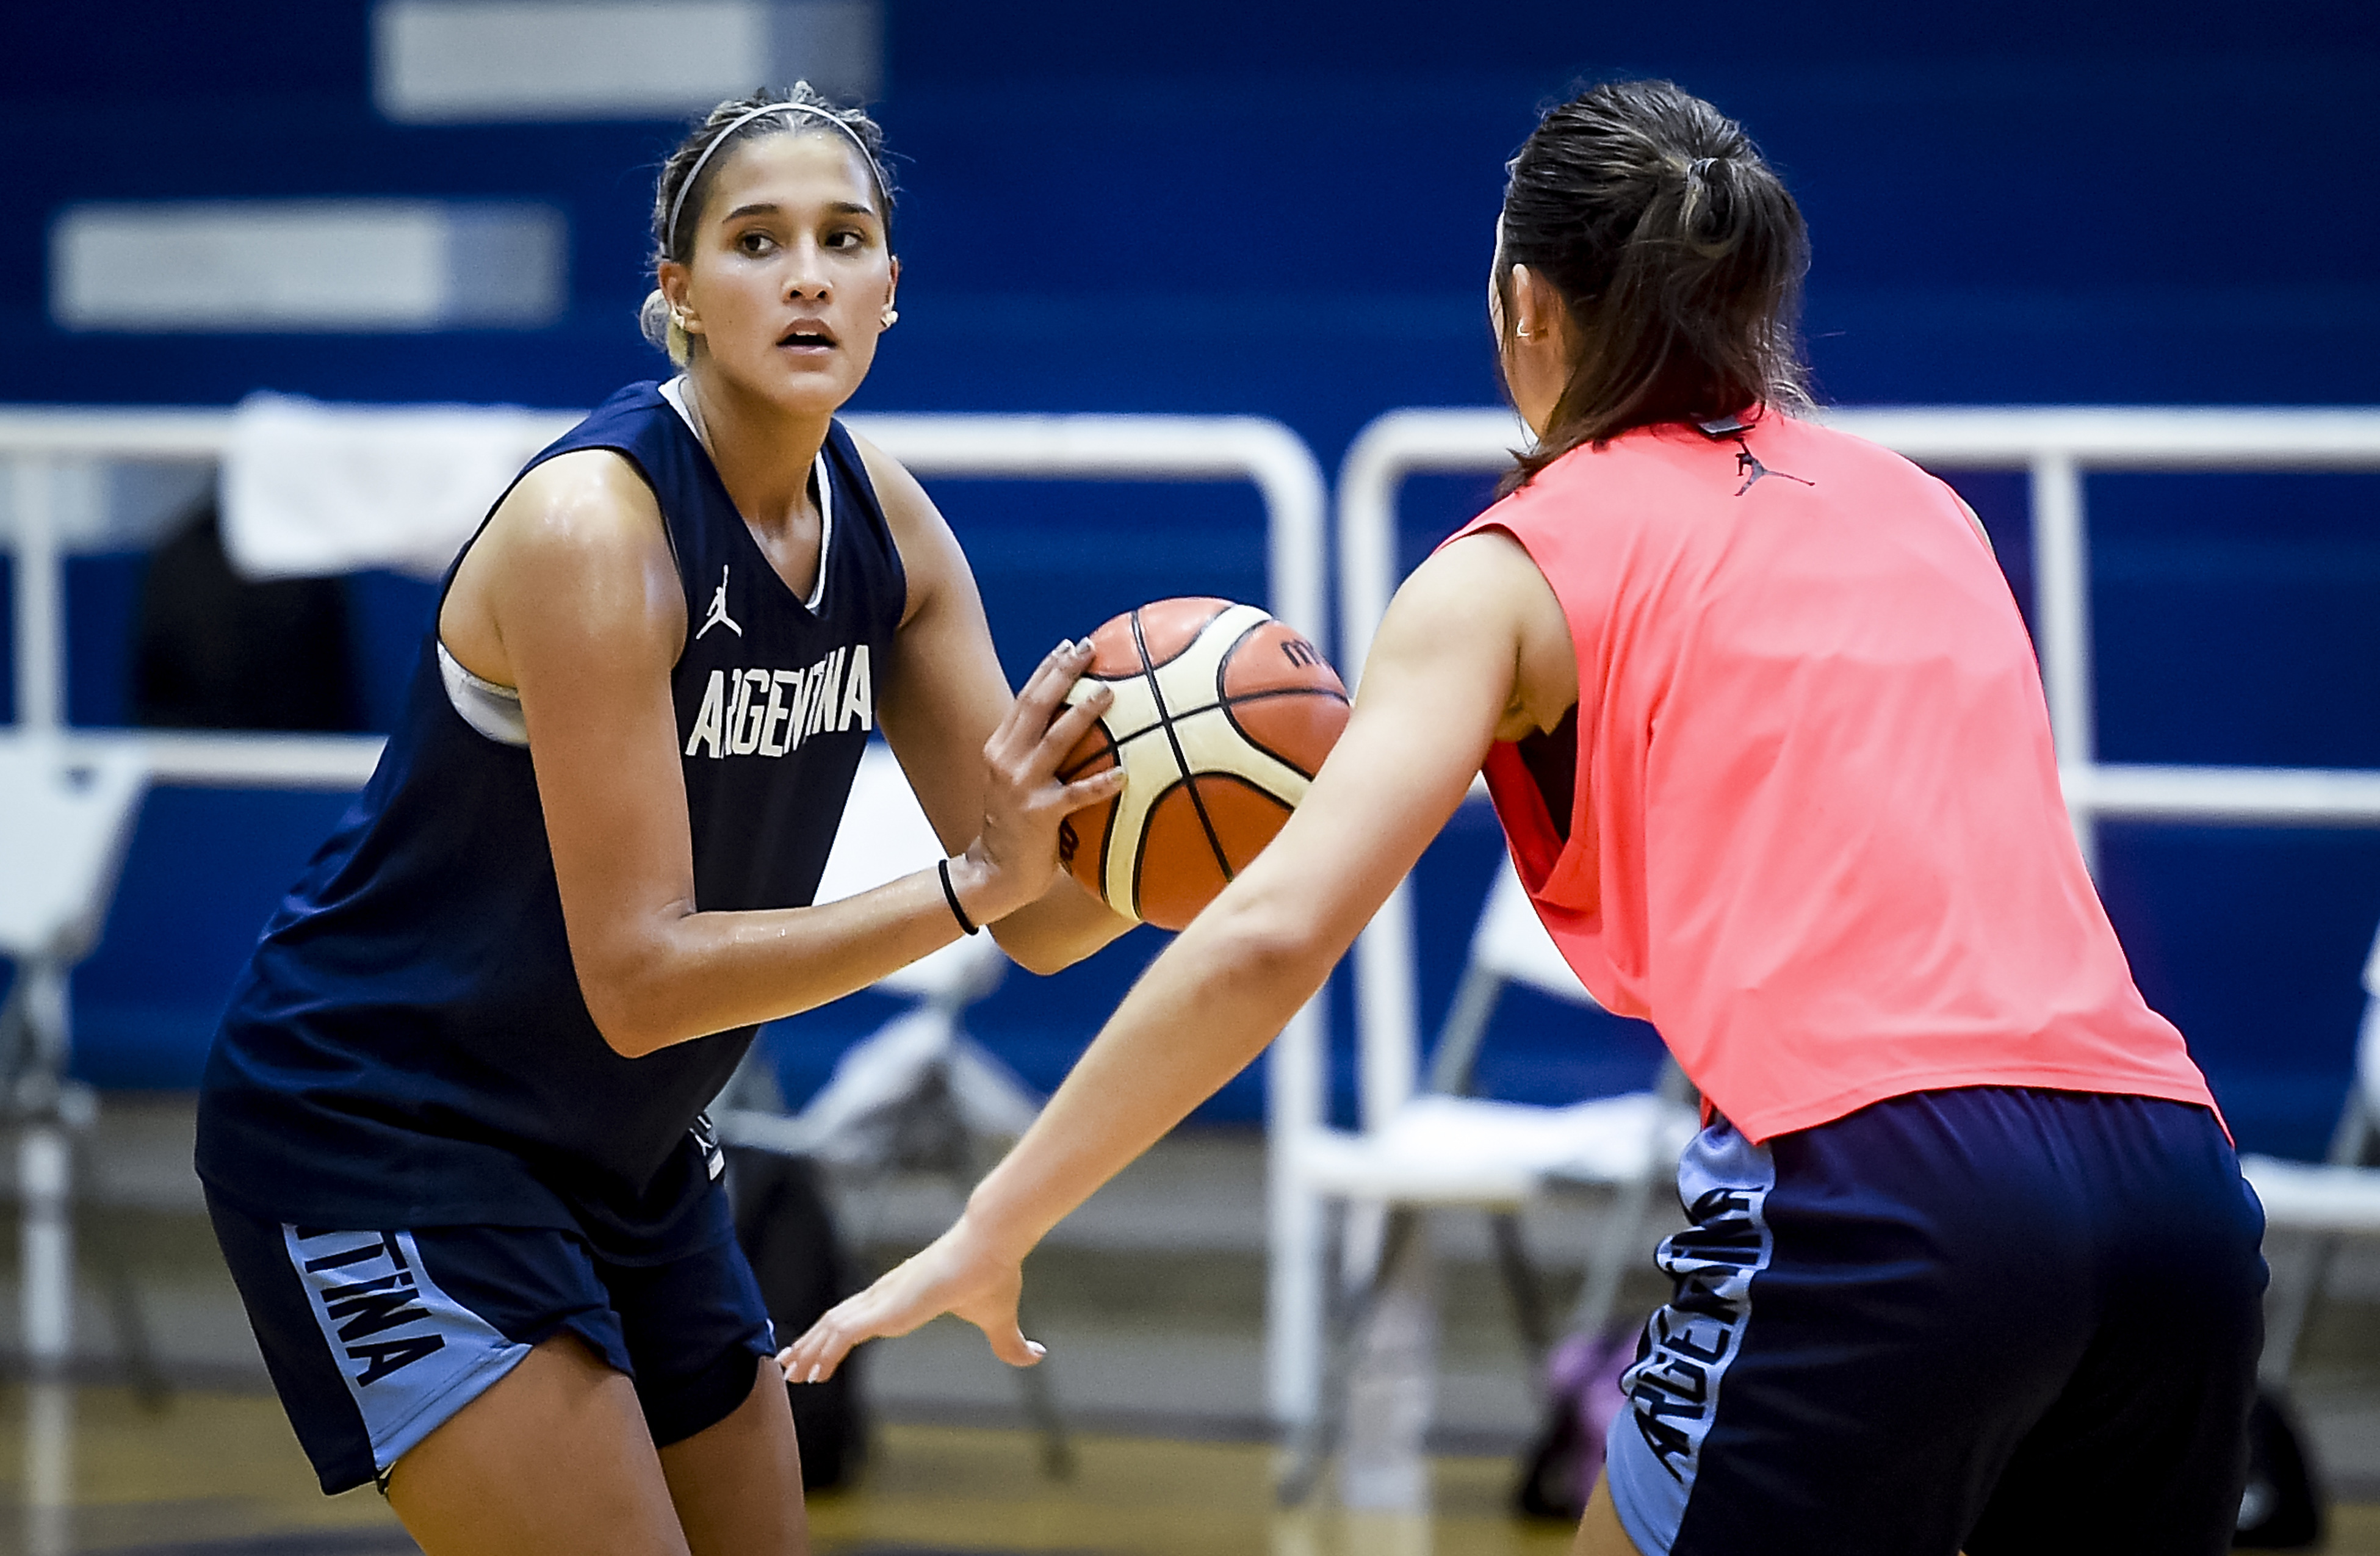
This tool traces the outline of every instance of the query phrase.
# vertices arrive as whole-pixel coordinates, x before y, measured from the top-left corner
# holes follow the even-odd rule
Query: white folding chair
[[[98,939],[147,779],[140,758],[125,750],[69,755],[52,741],[15,736],[0,740],[0,952],[25,966],[67,967],[89,953]]]
[[[1298,1435],[1278,1489],[1283,1502],[1300,1503],[1316,1485],[1342,1431],[1354,1347],[1388,1274],[1394,1270],[1427,1208],[1463,1205],[1486,1209],[1493,1219],[1499,1259],[1534,1377],[1550,1340],[1532,1266],[1522,1245],[1517,1209],[1548,1190],[1561,1185],[1599,1185],[1615,1191],[1615,1202],[1589,1252],[1588,1276],[1572,1325],[1600,1329],[1609,1320],[1657,1183],[1669,1174],[1698,1124],[1682,1076],[1666,1059],[1658,1088],[1561,1107],[1529,1106],[1467,1096],[1480,1045],[1503,990],[1516,983],[1590,1009],[1597,1004],[1554,946],[1507,859],[1500,864],[1472,937],[1468,961],[1433,1059],[1428,1089],[1406,1101],[1379,1127],[1365,1132],[1312,1130],[1292,1142],[1292,1172],[1303,1187],[1342,1209],[1380,1207],[1386,1211],[1376,1256],[1352,1261],[1360,1271],[1329,1319],[1320,1404]]]
[[[69,757],[53,738],[21,735],[0,741],[0,950],[16,966],[0,1020],[0,1112],[18,1127],[18,1192],[20,1203],[20,1322],[31,1388],[25,1391],[23,1546],[33,1552],[67,1549],[64,1519],[73,1483],[72,1395],[65,1381],[71,1353],[76,1261],[73,1241],[76,1146],[96,1116],[91,1092],[67,1079],[71,1030],[67,973],[97,943],[147,779],[144,765],[130,753]],[[164,1393],[127,1263],[110,1239],[95,1239],[91,1249],[113,1305],[118,1345],[140,1395],[152,1402]]]
[[[71,1194],[73,1143],[94,1117],[92,1096],[67,1079],[71,1027],[67,974],[97,943],[146,782],[144,764],[130,752],[70,756],[50,740],[18,737],[0,743],[0,953],[15,962],[15,974],[0,1020],[0,1079],[6,1079],[5,1111],[18,1124],[18,1192],[22,1204],[21,1315],[28,1361],[36,1378],[55,1377],[70,1351],[73,1274]],[[154,1382],[137,1322],[122,1338],[145,1390]]]
[[[730,1144],[812,1158],[849,1184],[880,1185],[897,1175],[922,1173],[947,1179],[963,1202],[977,1180],[1038,1114],[1039,1101],[1011,1070],[965,1035],[965,1009],[997,987],[1008,964],[990,932],[964,938],[880,979],[872,988],[917,1003],[844,1053],[824,1087],[793,1116],[754,1102],[775,1092],[758,1076],[758,1051],[713,1112],[720,1137]],[[946,854],[890,748],[873,742],[864,755],[815,900],[834,902],[931,866]],[[1045,1365],[1017,1372],[1026,1411],[1041,1435],[1044,1466],[1058,1478],[1072,1474],[1073,1453]]]
[[[846,1052],[826,1086],[794,1117],[757,1109],[727,1107],[717,1115],[723,1139],[818,1159],[839,1169],[861,1172],[964,1170],[972,1163],[952,1157],[953,1149],[971,1142],[994,1145],[1020,1135],[1038,1113],[1038,1101],[996,1060],[965,1036],[964,1010],[997,987],[1008,964],[989,933],[964,938],[878,980],[874,990],[916,1000],[916,1005]],[[945,853],[890,749],[877,742],[864,755],[815,900],[834,902],[934,865]]]
[[[2358,1040],[2354,1073],[2325,1164],[2312,1164],[2260,1155],[2243,1156],[2240,1166],[2264,1206],[2267,1230],[2303,1234],[2307,1241],[2295,1259],[2275,1261],[2275,1291],[2263,1367],[2267,1380],[2286,1383],[2311,1312],[2342,1239],[2380,1234],[2380,1166],[2367,1165],[2380,1138],[2380,936],[2376,938],[2363,974],[2366,1001]]]

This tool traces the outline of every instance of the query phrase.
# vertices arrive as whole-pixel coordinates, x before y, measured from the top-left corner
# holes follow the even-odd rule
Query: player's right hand
[[[953,868],[953,884],[969,917],[978,923],[990,923],[1041,897],[1058,872],[1058,826],[1071,813],[1113,796],[1123,783],[1120,766],[1069,783],[1059,782],[1056,772],[1067,754],[1112,702],[1112,692],[1099,686],[1070,707],[1063,700],[1093,657],[1087,640],[1062,642],[1043,660],[984,748],[987,784],[982,827],[978,838]]]
[[[905,1334],[944,1312],[952,1312],[980,1328],[997,1356],[1013,1366],[1035,1366],[1047,1352],[1022,1334],[1016,1319],[1022,1282],[1021,1258],[994,1248],[965,1214],[939,1238],[862,1292],[832,1308],[776,1358],[789,1382],[817,1382],[831,1378],[853,1347],[869,1339]]]

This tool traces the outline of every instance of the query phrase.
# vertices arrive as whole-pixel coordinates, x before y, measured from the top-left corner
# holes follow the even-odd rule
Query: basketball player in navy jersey
[[[273,919],[231,1000],[203,1083],[198,1161],[216,1228],[282,1399],[327,1492],[376,1480],[427,1553],[797,1553],[807,1547],[796,1446],[762,1303],[734,1236],[702,1112],[762,1023],[845,995],[986,924],[1025,966],[1045,971],[1088,954],[1127,926],[1055,869],[1062,818],[1114,792],[1116,774],[1062,785],[1053,770],[1105,699],[1060,710],[1087,652],[1061,644],[1012,700],[962,552],[916,480],[834,421],[895,318],[889,199],[877,127],[801,89],[721,105],[664,165],[655,203],[658,279],[646,326],[686,372],[623,390],[529,464],[450,571],[405,712],[370,786]],[[849,901],[809,906],[865,743],[880,727],[953,857]]]

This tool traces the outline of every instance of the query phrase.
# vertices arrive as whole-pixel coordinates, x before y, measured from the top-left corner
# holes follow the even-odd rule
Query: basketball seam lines
[[[1235,878],[1233,870],[1208,811],[1172,723],[1162,687],[1148,650],[1139,612],[1135,609],[1130,619],[1134,644],[1156,703],[1159,718],[1196,812],[1226,882]],[[1147,852],[1147,829],[1144,821],[1141,846],[1135,849],[1134,878],[1134,902],[1136,912],[1140,906],[1140,881]],[[1152,799],[1148,814],[1153,816],[1157,801]]]
[[[1246,693],[1235,697],[1228,692],[1227,684],[1232,659],[1255,634],[1272,622],[1272,617],[1251,625],[1217,658],[1215,674],[1216,701],[1208,706],[1220,711],[1234,731],[1250,745],[1310,782],[1318,775],[1272,748],[1247,730],[1232,711],[1241,704],[1284,696],[1330,695],[1318,688],[1285,687],[1267,692]],[[1338,700],[1347,703],[1343,694]]]
[[[1185,723],[1206,713],[1221,711],[1252,747],[1302,772],[1301,769],[1245,729],[1231,714],[1234,708],[1261,701],[1313,697],[1350,705],[1349,698],[1316,688],[1289,687],[1258,692],[1237,694],[1222,701],[1209,703],[1173,714],[1164,723],[1154,723],[1121,735],[1099,724],[1106,744],[1102,750],[1058,774],[1062,780],[1070,781],[1100,755],[1120,755],[1123,747],[1176,723]]]
[[[1116,821],[1122,808],[1119,796],[1106,802],[1094,866],[1099,883],[1095,891],[1104,899],[1106,892],[1108,863],[1111,856]],[[1055,775],[1061,783],[1071,784],[1093,762],[1104,754],[1119,770],[1123,765],[1123,747],[1103,721],[1095,721],[1091,728],[1100,735],[1104,748],[1071,767],[1062,767]],[[1084,812],[1076,811],[1061,821],[1061,842],[1070,831],[1075,836],[1078,851],[1082,845],[1082,830],[1076,823]]]
[[[1099,885],[1099,893],[1104,899],[1108,880],[1108,869],[1113,848],[1117,823],[1123,812],[1123,799],[1120,792],[1106,804],[1099,847],[1097,873]],[[1123,766],[1123,754],[1121,746],[1102,723],[1094,726],[1101,729],[1111,761],[1120,772]],[[1135,913],[1138,908],[1137,880],[1135,875],[1134,904]]]
[[[1202,713],[1262,700],[1301,697],[1316,697],[1350,704],[1351,699],[1342,693],[1318,687],[1288,686],[1261,690],[1237,693],[1172,714],[1173,719],[1185,720]],[[1087,677],[1116,683],[1132,677]],[[1133,734],[1146,733],[1146,729]]]

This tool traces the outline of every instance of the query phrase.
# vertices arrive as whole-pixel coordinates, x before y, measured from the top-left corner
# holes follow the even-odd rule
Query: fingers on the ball
[[[1079,679],[1069,672],[1062,672],[1045,680],[1037,675],[1018,697],[1013,712],[1019,723],[1036,735],[1047,728],[1050,721],[1065,710],[1068,696]]]
[[[1066,707],[1049,725],[1041,742],[1042,748],[1052,755],[1053,760],[1062,758],[1102,714],[1106,712],[1113,700],[1112,689],[1099,685],[1075,703]]]
[[[1063,647],[1039,668],[1028,688],[1046,698],[1051,705],[1062,699],[1075,682],[1091,665],[1096,656],[1089,639],[1082,639]]]
[[[1053,650],[1028,678],[1014,702],[986,741],[983,753],[988,762],[998,762],[1003,754],[1022,743],[1029,749],[1045,724],[1047,714],[1040,699],[1041,690],[1052,677],[1058,650]],[[1070,687],[1071,678],[1060,683]]]
[[[1047,655],[1028,679],[1018,699],[1045,699],[1054,702],[1077,676],[1080,663],[1086,657],[1087,645],[1069,641],[1061,643]]]
[[[1121,767],[1107,769],[1064,785],[1061,803],[1070,812],[1112,798],[1124,784],[1124,772]]]
[[[1030,750],[1038,739],[1046,723],[1047,713],[1036,698],[1036,688],[1041,678],[1038,671],[987,739],[983,754],[988,762],[997,763],[1019,748]]]

